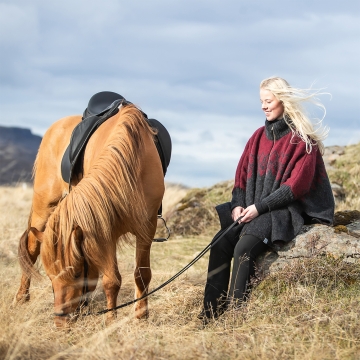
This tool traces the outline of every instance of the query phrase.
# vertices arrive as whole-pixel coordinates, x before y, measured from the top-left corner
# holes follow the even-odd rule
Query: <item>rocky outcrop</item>
[[[335,163],[340,157],[341,156],[345,154],[345,146],[328,146],[330,147],[326,147],[325,150],[323,157],[324,162],[327,169],[331,169]]]
[[[0,126],[0,184],[15,184],[21,182],[30,182],[31,180],[33,166],[40,143],[42,138],[40,136],[32,134],[30,130],[14,127],[6,127]]]
[[[325,148],[325,153],[324,151],[323,159],[327,170],[329,173],[329,170],[334,170],[334,166],[337,160],[339,160],[341,156],[345,154],[345,146],[330,146]],[[334,182],[331,182],[331,186],[333,193],[336,204],[337,203],[344,200],[345,198],[346,193],[344,188],[339,184]]]
[[[329,256],[335,258],[342,258],[344,262],[356,263],[360,263],[360,211],[344,211],[336,213],[335,218],[335,227],[320,225],[304,226],[301,234],[297,236],[294,240],[281,247],[277,247],[260,257],[257,262],[257,266],[261,274],[266,274],[273,273],[281,269],[286,265],[290,264],[294,259],[300,259],[311,258],[317,256]]]

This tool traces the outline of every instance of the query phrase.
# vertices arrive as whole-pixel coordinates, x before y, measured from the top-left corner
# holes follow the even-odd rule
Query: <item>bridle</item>
[[[88,263],[84,256],[84,280],[82,292],[82,295],[80,299],[80,307],[83,306],[87,306],[88,304],[87,296],[86,296],[89,291],[88,284],[88,267],[89,269]]]
[[[88,285],[89,281],[88,279],[89,265],[85,257],[84,253],[83,252],[84,264],[84,280],[82,289],[82,293],[80,299],[78,307],[77,306],[76,312],[80,312],[81,309],[88,306],[88,300],[87,295],[89,292],[89,287]],[[163,222],[168,234],[167,234],[166,238],[155,238],[154,237],[153,242],[164,242],[168,240],[170,236],[170,230],[167,226],[165,219],[159,213],[158,218],[159,220],[160,218]],[[70,314],[59,313],[55,313],[52,315],[59,317],[68,317],[69,315]],[[135,301],[125,305],[126,306],[127,306],[148,296],[148,295],[138,299]],[[106,312],[111,311],[116,309],[105,309],[108,310],[104,312]]]
[[[87,261],[86,260],[85,255],[84,257],[84,279],[82,291],[82,295],[81,295],[78,307],[77,306],[76,312],[79,312],[81,308],[88,306],[87,292],[88,293],[89,292],[88,281],[88,276],[89,266]],[[52,315],[59,317],[67,317],[71,314],[68,313],[64,314],[65,313],[55,313]],[[54,290],[53,288],[53,292],[54,294]]]

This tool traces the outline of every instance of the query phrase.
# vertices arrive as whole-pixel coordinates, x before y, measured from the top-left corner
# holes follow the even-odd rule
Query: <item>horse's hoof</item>
[[[62,317],[56,316],[54,318],[54,324],[57,329],[70,329],[71,318],[67,316]]]
[[[23,293],[18,292],[15,297],[13,301],[12,306],[16,306],[16,305],[24,303],[29,301],[30,299],[30,294],[28,293],[23,294]]]
[[[106,327],[111,325],[114,321],[115,320],[112,316],[111,318],[106,318],[105,321],[105,325]]]
[[[149,316],[149,314],[148,309],[147,309],[139,308],[141,309],[136,309],[135,312],[135,318],[139,319],[139,320],[143,319],[147,319]]]
[[[108,314],[108,315],[105,320],[105,326],[107,326],[111,325],[114,320],[116,320],[117,316],[115,311],[114,313]]]

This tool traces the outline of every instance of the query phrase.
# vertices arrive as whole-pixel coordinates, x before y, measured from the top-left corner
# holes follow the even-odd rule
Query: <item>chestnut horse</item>
[[[21,284],[15,298],[16,302],[29,300],[30,277],[36,273],[34,265],[40,253],[43,266],[52,283],[54,293],[55,321],[56,326],[64,326],[72,313],[78,308],[83,291],[84,282],[88,281],[88,291],[94,291],[99,275],[103,273],[103,286],[109,308],[115,307],[121,284],[121,276],[118,269],[116,255],[116,247],[119,241],[130,241],[129,233],[136,236],[135,273],[135,297],[137,298],[146,293],[151,279],[150,260],[150,251],[152,240],[156,230],[157,214],[164,192],[164,180],[161,162],[154,143],[154,133],[140,111],[133,105],[121,107],[117,114],[103,123],[89,140],[84,154],[83,175],[71,183],[72,187],[69,193],[69,184],[63,181],[60,168],[62,157],[69,142],[73,129],[81,120],[80,116],[66,117],[53,124],[44,135],[34,167],[34,195],[27,229],[21,237],[19,245],[19,258],[22,270]],[[135,304],[135,314],[138,319],[148,315],[147,298]],[[108,312],[108,321],[117,315],[113,312]],[[87,263],[87,280],[84,274]]]

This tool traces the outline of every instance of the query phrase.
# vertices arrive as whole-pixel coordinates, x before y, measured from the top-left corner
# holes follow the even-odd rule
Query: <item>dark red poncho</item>
[[[266,121],[265,126],[258,129],[249,140],[241,157],[236,171],[231,208],[238,206],[246,207],[254,203],[259,213],[259,217],[244,225],[242,233],[252,234],[261,238],[267,238],[272,241],[281,240],[287,242],[293,239],[297,235],[305,221],[332,224],[334,212],[334,200],[330,184],[321,154],[317,146],[313,146],[310,154],[306,152],[306,143],[293,134],[283,118],[274,122]]]

